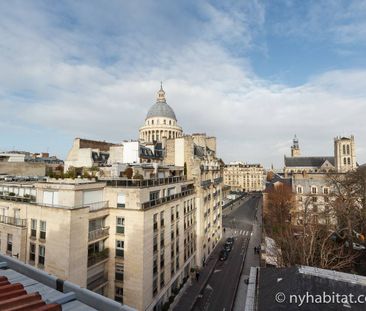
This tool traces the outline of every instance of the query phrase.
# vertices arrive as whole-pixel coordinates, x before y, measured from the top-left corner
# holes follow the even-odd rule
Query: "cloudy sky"
[[[283,167],[283,155],[288,154],[293,136],[298,135],[303,155],[331,155],[333,151],[333,136],[354,134],[356,139],[358,163],[366,163],[366,1],[303,0],[187,1],[160,0],[156,1],[92,1],[0,1],[0,150],[48,151],[64,159],[75,137],[79,137],[117,142],[138,137],[138,128],[142,125],[147,111],[153,102],[162,79],[168,102],[172,106],[185,133],[204,132],[217,137],[219,156],[228,161],[260,162],[269,167],[272,163],[277,167]]]

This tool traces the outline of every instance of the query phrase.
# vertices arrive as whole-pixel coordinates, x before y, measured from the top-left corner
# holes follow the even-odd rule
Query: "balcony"
[[[108,206],[109,201],[99,201],[101,202],[97,202],[86,204],[82,207],[89,207],[89,211],[94,211],[102,209],[109,207]]]
[[[100,287],[108,282],[108,273],[104,271],[103,271],[92,277],[93,278],[88,279],[87,285],[87,289],[92,290],[92,291]]]
[[[105,227],[99,228],[98,229],[91,231],[88,234],[88,240],[89,242],[92,241],[105,237],[107,237],[109,234],[109,226]]]
[[[101,202],[96,202],[92,203],[75,205],[67,205],[53,204],[49,204],[41,202],[29,202],[30,204],[35,205],[46,207],[60,208],[65,209],[74,209],[90,207],[89,208],[90,211],[94,211],[102,209],[108,207],[108,205],[109,201],[99,201]]]
[[[109,258],[109,250],[110,249],[106,248],[105,249],[99,252],[93,253],[88,256],[88,267],[92,266],[100,262]]]
[[[35,197],[33,196],[23,196],[11,195],[4,193],[0,193],[0,199],[10,201],[22,202],[26,203],[30,203],[35,201]]]
[[[10,217],[1,215],[0,218],[0,223],[6,224],[18,227],[26,227],[27,225],[27,220],[25,219]]]
[[[223,182],[223,178],[221,177],[216,178],[214,180],[214,184],[217,185]]]
[[[161,198],[142,203],[142,209],[147,209],[149,208],[158,206],[168,202],[170,202],[178,199],[184,197],[194,194],[194,190],[192,189],[184,191],[183,191],[179,193],[168,196]]]
[[[145,188],[157,186],[170,184],[183,182],[187,180],[186,176],[178,176],[176,177],[172,177],[153,179],[148,179],[140,180],[116,178],[114,179],[107,179],[101,178],[98,180],[106,182],[107,186],[115,187],[132,188]]]

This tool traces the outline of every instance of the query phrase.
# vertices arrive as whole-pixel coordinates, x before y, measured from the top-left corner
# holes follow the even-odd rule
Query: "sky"
[[[46,151],[65,159],[75,137],[116,142],[138,138],[138,128],[143,125],[147,111],[153,104],[162,80],[168,103],[173,109],[185,133],[205,133],[217,137],[218,155],[226,162],[239,161],[283,168],[283,155],[289,155],[293,136],[297,135],[303,155],[333,155],[333,137],[355,135],[357,160],[361,164],[366,162],[366,0],[318,0],[314,1],[292,0],[264,1],[256,0],[208,1],[204,0],[114,1],[34,1],[0,1],[0,151],[23,150],[34,152]]]

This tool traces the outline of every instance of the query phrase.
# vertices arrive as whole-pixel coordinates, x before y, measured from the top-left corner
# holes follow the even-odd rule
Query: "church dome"
[[[156,117],[160,117],[174,119],[175,121],[177,120],[174,112],[172,108],[166,103],[165,94],[165,93],[161,85],[161,87],[158,93],[157,101],[149,110],[147,114],[146,119]]]

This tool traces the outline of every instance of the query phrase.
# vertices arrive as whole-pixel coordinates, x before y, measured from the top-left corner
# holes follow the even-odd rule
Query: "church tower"
[[[336,171],[343,173],[356,169],[356,159],[355,146],[354,137],[353,135],[350,137],[334,137],[334,151],[335,163]]]
[[[293,141],[293,145],[291,147],[291,157],[296,157],[300,156],[300,151],[299,142],[297,137],[295,134]]]

